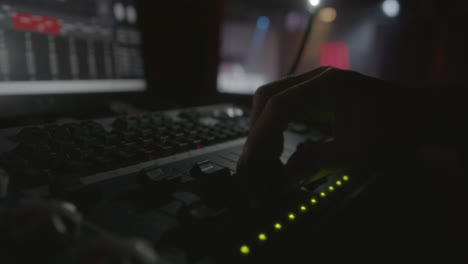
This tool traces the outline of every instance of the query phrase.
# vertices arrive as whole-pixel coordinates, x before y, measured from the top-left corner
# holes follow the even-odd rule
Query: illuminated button
[[[241,245],[240,251],[242,255],[246,255],[250,253],[250,249],[247,245],[243,245],[242,247]]]
[[[334,191],[334,187],[333,186],[329,186],[328,188],[330,192],[333,192]]]
[[[263,233],[261,233],[258,235],[258,239],[261,241],[266,241],[267,240],[267,236]]]
[[[275,223],[274,226],[275,230],[279,231],[280,230],[282,229],[282,225],[279,223]]]
[[[303,213],[304,212],[307,210],[306,206],[302,205],[301,204],[300,209]]]
[[[289,220],[292,221],[295,219],[295,215],[291,213],[288,215]]]
[[[114,6],[114,17],[119,21],[123,21],[125,18],[125,7],[120,3],[116,3]]]
[[[343,178],[344,181],[348,181],[349,180],[349,176],[348,175],[344,175]]]
[[[337,186],[341,186],[342,184],[342,182],[338,180],[336,183]]]
[[[320,195],[323,199],[324,198],[326,197],[326,193],[325,192],[321,192]]]
[[[135,8],[136,7],[130,6],[129,5],[126,9],[126,14],[127,22],[129,22],[131,24],[135,24],[137,20],[137,12]]]
[[[310,203],[314,205],[317,204],[317,200],[314,198],[313,197],[310,201],[312,202]]]

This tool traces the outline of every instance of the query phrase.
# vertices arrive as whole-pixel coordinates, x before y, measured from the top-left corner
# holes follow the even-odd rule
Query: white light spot
[[[132,6],[128,6],[126,9],[126,13],[127,21],[131,24],[135,24],[137,21],[137,13],[136,9]]]
[[[65,224],[62,219],[58,216],[57,215],[53,215],[52,218],[52,222],[54,226],[57,229],[55,230],[61,234],[65,234],[67,232],[67,228]]]
[[[336,19],[337,15],[337,13],[335,9],[333,8],[323,8],[325,9],[321,9],[319,13],[319,19],[324,22],[326,23],[330,23],[334,21]]]
[[[398,1],[396,0],[385,0],[382,5],[382,9],[385,15],[392,18],[398,16],[400,11],[400,5]]]
[[[308,1],[311,6],[315,6],[314,7],[319,5],[320,1],[321,0],[308,0]]]
[[[116,3],[114,6],[114,14],[115,18],[119,21],[123,21],[125,18],[125,7],[120,3]]]

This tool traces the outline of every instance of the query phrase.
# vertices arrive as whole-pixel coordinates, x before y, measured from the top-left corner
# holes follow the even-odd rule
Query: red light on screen
[[[350,68],[349,49],[346,43],[342,42],[324,42],[320,47],[320,66],[332,66],[336,68],[347,70]]]
[[[15,29],[20,30],[50,34],[60,34],[60,24],[58,19],[48,17],[40,16],[30,14],[15,12],[12,15],[12,24]]]

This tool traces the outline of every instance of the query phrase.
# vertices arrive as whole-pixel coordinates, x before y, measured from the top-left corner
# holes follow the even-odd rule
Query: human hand
[[[250,124],[250,133],[238,165],[239,173],[250,174],[248,181],[255,181],[254,186],[260,181],[267,180],[284,184],[298,184],[318,168],[329,167],[364,167],[377,160],[383,160],[390,155],[402,155],[410,137],[409,122],[419,111],[411,106],[411,100],[414,96],[408,91],[403,91],[398,87],[355,72],[341,70],[330,67],[322,67],[298,76],[288,78],[260,87],[255,94]],[[305,116],[314,111],[319,112],[333,112],[335,117],[333,121],[334,133],[334,140],[326,144],[318,144],[309,149],[302,150],[294,153],[285,166],[278,165],[283,146],[283,132],[291,120]],[[274,179],[267,167],[273,167],[281,179]]]
[[[410,234],[404,234],[413,237],[429,237],[437,232],[427,232],[425,227],[438,225],[437,236],[468,237],[468,231],[465,225],[466,221],[466,182],[456,147],[441,145],[440,131],[451,131],[442,135],[454,134],[454,138],[448,141],[458,142],[456,136],[457,126],[449,126],[458,120],[453,115],[462,111],[450,111],[464,105],[454,100],[445,100],[431,94],[430,90],[424,90],[399,87],[355,72],[340,70],[329,67],[322,67],[295,77],[291,77],[260,87],[254,97],[249,136],[238,164],[238,173],[248,191],[255,198],[259,196],[254,193],[266,191],[273,195],[293,189],[305,182],[320,169],[327,168],[337,169],[344,168],[384,171],[391,176],[379,179],[378,198],[374,199],[372,208],[378,208],[382,204],[394,204],[401,212],[389,212],[405,220],[404,224],[409,226]],[[333,141],[323,144],[315,144],[306,149],[296,151],[284,165],[279,159],[283,149],[283,132],[290,121],[306,116],[312,112],[333,112],[335,117],[333,121]],[[434,215],[434,208],[438,208],[437,218]],[[434,194],[438,194],[437,199],[433,199]]]

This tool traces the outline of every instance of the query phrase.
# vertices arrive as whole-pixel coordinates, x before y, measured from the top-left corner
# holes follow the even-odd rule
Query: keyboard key
[[[77,147],[73,141],[57,140],[52,143],[52,149],[57,153],[65,155]]]
[[[140,149],[137,151],[138,153],[139,160],[144,161],[152,161],[152,160],[157,158],[158,157],[156,151],[151,149],[146,149],[142,148],[144,149]]]
[[[124,117],[118,117],[112,124],[112,125],[115,129],[122,130],[131,130],[137,128],[137,124],[138,125],[136,120]]]
[[[93,171],[104,171],[112,168],[115,167],[116,163],[116,160],[110,157],[102,156],[96,156],[98,157],[93,157],[89,160],[93,163],[92,164]]]
[[[67,128],[63,126],[60,126],[58,127],[52,131],[52,136],[54,139],[65,140],[70,140],[71,138],[71,134],[70,132]]]
[[[178,188],[181,186],[181,181],[182,175],[177,171],[169,167],[160,167],[156,168],[148,169],[141,171],[138,177],[138,180],[142,185],[151,195],[159,197],[164,196],[168,196]]]
[[[89,147],[94,146],[98,144],[98,142],[97,138],[91,137],[80,137],[74,142],[78,143],[76,144],[83,147]]]
[[[85,138],[89,136],[89,131],[88,127],[84,126],[76,125],[76,124],[70,128],[70,130],[72,134],[73,137],[78,138]]]
[[[202,143],[201,139],[191,139],[187,142],[189,142],[190,145],[191,143],[191,148],[194,149],[200,149],[202,147]]]
[[[21,168],[30,170],[26,174],[19,170],[15,172],[24,175],[31,175],[38,171],[49,171],[49,175],[55,175],[59,173],[70,173],[74,172],[81,176],[86,176],[131,165],[197,149],[245,136],[248,130],[246,125],[241,127],[239,119],[233,118],[220,119],[211,117],[200,119],[208,115],[195,111],[187,111],[180,114],[181,121],[176,121],[160,113],[149,113],[132,116],[122,116],[115,119],[109,128],[98,122],[92,121],[86,121],[61,125],[52,124],[41,127],[31,127],[22,129],[15,138],[20,142],[16,149],[1,158],[2,166],[6,168]],[[232,169],[235,162],[229,159],[221,161],[214,158],[213,162]],[[195,181],[187,175],[185,182]],[[189,171],[193,161],[185,172]]]
[[[158,136],[155,138],[155,142],[160,144],[164,144],[163,145],[167,143],[169,140],[170,139],[169,136],[165,135],[160,135],[162,136]]]
[[[144,138],[139,138],[138,140],[137,138],[137,143],[142,146],[148,147],[154,145],[154,140],[151,138],[148,139]]]
[[[38,127],[31,127],[29,128],[25,128],[20,131],[17,135],[17,138],[21,140],[23,142],[27,142],[34,143],[44,141],[49,141],[50,139],[50,134],[45,130]]]
[[[118,151],[115,155],[118,160],[123,163],[120,165],[128,165],[132,164],[138,160],[137,157],[138,156],[134,153],[122,151]]]
[[[138,120],[137,118],[138,125],[143,128],[146,128],[150,126],[151,122],[151,120],[147,118],[141,117]]]
[[[176,153],[174,147],[172,146],[166,145],[164,146],[165,145],[157,147],[158,151],[164,156],[168,156]]]
[[[175,142],[174,145],[176,151],[181,152],[189,150],[189,143],[180,141],[179,142]]]
[[[229,169],[232,171],[236,171],[237,164],[234,162],[228,159],[223,158],[222,156],[216,155],[209,155],[209,158],[212,162],[217,164],[221,166]]]
[[[99,134],[104,133],[106,132],[102,124],[92,121],[86,121],[82,123],[80,123],[84,126],[88,127],[90,134]]]
[[[213,136],[203,136],[201,137],[202,141],[202,144],[205,145],[211,145],[215,143],[216,141],[215,137]]]
[[[144,129],[140,131],[139,130],[139,135],[144,138],[148,138],[152,136],[153,135],[153,131],[150,129]]]
[[[135,139],[139,138],[138,137],[136,132],[134,131],[119,131],[118,134],[121,139],[129,141]]]
[[[208,160],[204,160],[206,161],[201,161],[196,163],[192,168],[190,172],[192,177],[198,179],[204,180],[208,179],[212,179],[214,181],[212,182],[217,181],[222,178],[223,179],[224,179],[231,176],[230,173],[229,169],[221,166]]]

